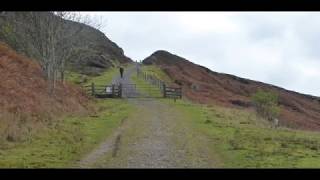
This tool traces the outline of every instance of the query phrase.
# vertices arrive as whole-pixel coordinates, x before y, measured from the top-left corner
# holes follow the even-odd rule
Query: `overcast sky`
[[[134,60],[141,60],[157,50],[166,50],[172,53],[183,57],[197,64],[205,66],[214,71],[231,74],[276,85],[293,91],[320,96],[320,13],[316,12],[100,12],[89,13],[102,18],[103,28],[101,29],[107,37],[123,48],[126,55]]]

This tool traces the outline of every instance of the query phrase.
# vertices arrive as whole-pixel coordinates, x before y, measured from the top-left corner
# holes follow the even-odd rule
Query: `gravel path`
[[[209,153],[206,144],[207,139],[193,131],[184,121],[184,115],[180,112],[161,101],[152,99],[133,98],[135,99],[127,99],[137,108],[137,112],[127,118],[120,128],[99,147],[87,155],[84,159],[80,161],[80,167],[117,168],[204,168],[209,168],[214,167],[214,161]],[[135,72],[135,68],[131,68],[126,71],[123,79],[118,77],[114,78],[113,83],[131,84],[130,77]],[[135,88],[126,88],[123,94],[128,96],[133,93],[138,93]]]
[[[119,75],[114,77],[112,81],[112,84],[119,84],[121,83],[123,87],[122,90],[122,97],[126,98],[127,97],[137,97],[139,93],[138,92],[135,87],[131,81],[130,77],[131,77],[133,73],[136,73],[136,69],[135,67],[132,67],[125,69],[124,73],[123,78],[120,77],[120,73]]]

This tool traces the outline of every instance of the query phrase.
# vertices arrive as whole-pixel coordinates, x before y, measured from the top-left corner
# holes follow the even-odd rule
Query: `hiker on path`
[[[123,77],[123,75],[124,69],[121,65],[119,71],[120,69],[120,73],[122,79]]]

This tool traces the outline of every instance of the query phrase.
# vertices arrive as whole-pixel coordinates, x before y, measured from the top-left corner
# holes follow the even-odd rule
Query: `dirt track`
[[[164,102],[154,99],[127,99],[137,108],[137,112],[125,120],[122,125],[112,136],[107,138],[99,147],[90,153],[80,161],[80,167],[119,168],[183,168],[187,167],[202,168],[214,167],[214,162],[208,152],[206,144],[206,139],[192,130],[188,124],[184,122],[184,115]],[[134,68],[128,70],[123,79],[115,78],[113,82],[132,83],[129,78],[134,71]],[[134,90],[128,90],[124,93],[139,93]]]

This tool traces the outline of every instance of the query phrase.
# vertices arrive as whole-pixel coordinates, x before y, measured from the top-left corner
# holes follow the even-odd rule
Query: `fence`
[[[108,98],[106,97],[113,98],[121,97],[122,89],[121,84],[117,85],[113,84],[114,85],[96,85],[93,83],[90,85],[84,86],[84,88],[87,94],[89,94],[92,96],[99,98]]]
[[[158,87],[162,92],[163,90],[163,88],[165,84],[163,81],[152,75],[145,73],[147,72],[142,72],[138,67],[137,72],[138,79],[139,78],[141,78],[146,81],[152,85]]]
[[[141,78],[149,83],[154,86],[158,87],[162,93],[163,94],[163,98],[170,98],[177,99],[177,98],[181,99],[182,97],[182,89],[180,86],[179,88],[171,87],[167,86],[164,82],[156,77],[145,72],[142,72],[140,68],[137,68],[137,74],[138,78]]]
[[[137,74],[138,78],[141,78],[153,86],[145,85],[127,84],[123,84],[114,85],[116,84],[108,85],[96,85],[93,83],[90,85],[84,86],[85,91],[92,96],[99,98],[116,98],[127,97],[127,98],[140,97],[164,98],[182,99],[182,88],[172,87],[166,85],[166,83],[154,76],[141,71],[139,67],[137,67]]]

